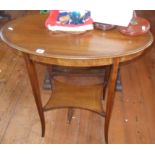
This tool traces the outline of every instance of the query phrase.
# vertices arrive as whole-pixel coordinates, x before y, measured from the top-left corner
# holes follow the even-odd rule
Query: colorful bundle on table
[[[52,10],[50,13],[49,17],[47,19],[45,24],[48,29],[52,31],[59,31],[76,32],[80,32],[88,30],[92,30],[93,28],[93,20],[91,19],[91,15],[90,11],[75,11],[57,10]]]

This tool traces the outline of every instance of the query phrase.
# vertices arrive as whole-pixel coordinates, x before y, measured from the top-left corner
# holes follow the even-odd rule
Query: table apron
[[[56,65],[64,66],[81,67],[85,67],[102,66],[109,65],[113,64],[114,59],[118,58],[121,61],[119,62],[123,62],[131,60],[141,55],[143,53],[141,52],[137,53],[136,53],[129,56],[118,57],[110,58],[100,58],[92,59],[94,58],[86,59],[71,59],[67,58],[67,59],[62,58],[61,60],[61,58],[57,58],[45,57],[37,55],[29,55],[30,59],[36,62],[47,64]]]

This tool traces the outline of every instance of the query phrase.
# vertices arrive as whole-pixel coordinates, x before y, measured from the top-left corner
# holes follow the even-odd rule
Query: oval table
[[[46,29],[44,25],[47,15],[36,14],[23,17],[8,23],[1,29],[1,39],[9,46],[21,52],[24,57],[34,96],[40,118],[42,127],[42,136],[46,135],[45,134],[45,124],[44,111],[54,108],[67,107],[74,107],[88,109],[104,115],[105,117],[105,126],[104,130],[106,143],[108,143],[108,134],[109,124],[111,116],[114,99],[115,91],[115,86],[118,70],[119,64],[133,59],[141,55],[145,49],[151,45],[153,41],[152,34],[149,32],[144,35],[134,37],[126,36],[122,34],[116,29],[109,31],[94,30],[79,34],[59,33],[55,33],[50,31]],[[103,113],[103,108],[101,103],[102,97],[101,98],[102,93],[101,92],[103,88],[101,83],[95,83],[91,85],[82,85],[78,86],[78,82],[74,79],[68,79],[77,83],[74,85],[64,83],[60,76],[59,80],[54,80],[54,89],[48,103],[44,108],[42,105],[42,103],[39,89],[38,78],[35,67],[35,62],[53,65],[57,65],[71,67],[75,67],[75,71],[77,67],[96,67],[98,66],[103,67],[108,65],[111,66],[110,74],[108,84],[106,104],[105,113]],[[64,101],[63,105],[61,103]]]

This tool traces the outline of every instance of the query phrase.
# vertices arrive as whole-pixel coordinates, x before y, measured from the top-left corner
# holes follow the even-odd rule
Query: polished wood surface
[[[113,63],[110,75],[109,84],[108,91],[107,96],[108,94],[107,99],[106,111],[105,124],[105,140],[108,144],[108,138],[109,124],[112,112],[114,102],[115,88],[117,76],[119,66],[119,62],[120,62],[119,58],[115,58],[114,61],[114,65]]]
[[[4,26],[1,32],[1,36],[2,40],[10,46],[24,53],[30,80],[36,102],[41,120],[42,128],[42,133],[44,136],[45,122],[42,112],[43,108],[41,104],[41,100],[37,78],[36,72],[34,66],[34,61],[42,62],[48,64],[55,64],[65,66],[72,66],[76,67],[79,66],[83,67],[88,66],[102,66],[111,64],[112,68],[109,82],[109,86],[107,94],[107,101],[105,119],[105,139],[108,144],[108,134],[109,124],[111,117],[114,98],[115,92],[115,86],[119,63],[124,61],[131,60],[136,57],[142,54],[143,51],[153,42],[153,38],[150,32],[144,35],[137,37],[128,37],[121,34],[115,29],[115,30],[104,32],[97,30],[91,31],[83,34],[77,35],[62,33],[52,33],[47,30],[42,26],[45,20],[45,16],[38,15],[28,16],[15,21],[11,22]],[[42,49],[46,51],[42,54],[39,54],[35,51],[38,49]],[[56,100],[61,99],[60,94],[56,93]],[[50,103],[46,105],[50,108],[54,105]],[[26,27],[24,23],[29,23]],[[68,87],[68,90],[74,90]],[[62,84],[58,86],[62,87]],[[93,86],[93,92],[95,89]],[[80,93],[79,89],[78,91],[79,95]],[[71,96],[67,97],[71,99]],[[70,104],[69,107],[73,107]],[[57,83],[55,86],[59,84]],[[65,94],[66,96],[69,94]]]
[[[1,32],[1,36],[2,40],[12,47],[20,51],[30,54],[36,60],[53,64],[69,66],[98,66],[106,64],[112,64],[112,58],[117,57],[121,57],[120,61],[126,61],[129,55],[130,58],[135,57],[137,53],[141,52],[151,44],[153,40],[151,33],[148,33],[144,35],[136,37],[130,37],[123,35],[115,29],[110,31],[105,32],[98,30],[90,31],[79,35],[64,33],[53,33],[45,28],[45,21],[48,15],[41,15],[38,14],[34,15],[30,15],[23,18],[20,18],[14,21],[9,23],[2,28]],[[42,49],[46,51],[42,54],[39,54],[35,51],[38,49]],[[95,61],[91,62],[95,59]]]
[[[83,77],[84,75],[83,76],[65,77],[60,77],[54,80],[53,85],[52,94],[47,104],[44,108],[44,110],[54,109],[59,108],[65,108],[69,107],[74,108],[78,108],[87,109],[98,113],[101,115],[105,116],[105,114],[103,108],[102,101],[101,96],[102,98],[103,84],[103,78],[101,77]]]
[[[42,134],[43,138],[45,134],[45,120],[42,107],[42,103],[40,93],[39,87],[38,78],[36,71],[34,62],[33,61],[29,59],[29,55],[25,54],[24,53],[24,57],[28,73],[32,88],[33,93],[36,103],[36,104],[40,118],[41,122],[42,130]]]

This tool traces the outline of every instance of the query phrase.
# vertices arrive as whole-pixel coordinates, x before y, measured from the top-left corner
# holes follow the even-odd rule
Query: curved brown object
[[[124,62],[132,59],[142,54],[143,51],[152,44],[153,40],[152,34],[149,32],[143,35],[135,37],[126,36],[122,34],[115,29],[106,32],[98,30],[89,31],[83,34],[79,34],[55,33],[47,30],[44,25],[47,15],[41,15],[32,15],[21,18],[10,22],[4,26],[1,30],[1,37],[3,41],[11,47],[14,48],[23,53],[26,62],[30,80],[38,110],[42,125],[42,135],[44,135],[45,127],[45,122],[42,104],[40,95],[38,82],[36,72],[34,66],[34,62],[41,62],[47,64],[54,64],[63,66],[82,67],[104,66],[111,65],[112,68],[111,71],[109,83],[109,87],[107,95],[107,103],[105,121],[105,136],[107,144],[108,142],[108,131],[112,110],[115,92],[115,86],[118,69],[120,62]],[[52,97],[49,103],[46,107],[48,109],[52,108],[52,98],[55,98],[54,102],[57,102],[57,99],[61,99],[57,93],[55,92]],[[96,103],[99,99],[98,94],[93,99],[91,103]],[[87,104],[88,109],[95,107],[98,108],[101,104],[97,106],[93,104],[91,105]],[[80,100],[77,96],[75,103],[77,108],[79,106],[79,102],[76,100]],[[59,85],[61,88],[64,84],[59,83],[55,82],[55,85]],[[95,85],[90,87],[97,89],[98,85]],[[71,91],[72,87],[71,86],[65,89]],[[102,113],[102,108],[95,110]],[[59,104],[54,106],[57,107],[63,107]],[[87,96],[85,97],[89,98],[94,96],[92,95]],[[77,92],[76,96],[83,94]],[[69,119],[72,115],[72,112],[70,111]],[[80,107],[84,107],[81,101]],[[69,107],[72,108],[72,105],[69,104]],[[93,91],[89,92],[89,94],[93,93]],[[104,98],[102,95],[100,99]],[[77,91],[79,88],[77,85]],[[83,99],[83,104],[85,101]]]
[[[29,60],[29,55],[25,54],[24,53],[24,57],[28,73],[29,76],[32,89],[35,100],[39,115],[41,121],[42,131],[42,137],[44,137],[45,133],[45,119],[43,111],[41,97],[39,89],[39,85],[37,73],[36,71],[34,62],[30,59]]]
[[[121,62],[128,60],[137,55],[146,48],[152,44],[153,38],[150,32],[144,35],[135,37],[131,37],[125,36],[121,34],[116,29],[106,32],[102,32],[99,30],[90,31],[83,34],[76,35],[72,34],[62,33],[54,33],[50,31],[45,28],[44,23],[47,17],[46,15],[30,15],[32,16],[27,16],[16,20],[9,23],[2,28],[1,32],[1,36],[2,40],[12,47],[18,50],[31,55],[33,59],[40,61],[47,62],[51,64],[54,64],[68,66],[100,66],[106,64],[113,64],[112,59],[116,57],[120,57]],[[40,54],[35,51],[38,49],[42,49],[46,51],[42,54]]]
[[[150,30],[150,25],[149,21],[144,18],[140,17],[133,17],[133,18],[130,23],[128,27],[118,27],[118,29],[122,34],[131,36],[135,36],[142,35],[146,33]]]

